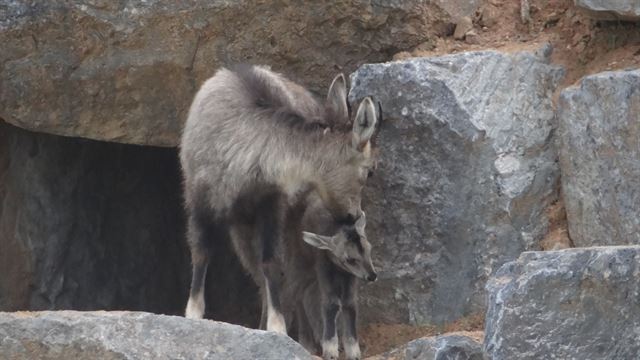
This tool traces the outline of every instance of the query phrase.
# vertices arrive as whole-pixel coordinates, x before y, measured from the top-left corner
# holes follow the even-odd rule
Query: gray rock
[[[486,327],[484,344],[487,355],[493,360],[560,359],[575,360],[594,359],[603,360],[636,359],[640,351],[638,336],[640,332],[640,282],[640,246],[621,247],[599,247],[523,253],[518,260],[504,265],[488,283],[489,303],[486,319]]]
[[[467,336],[446,334],[441,336],[427,337],[414,340],[399,348],[390,351],[386,353],[368,358],[367,360],[411,360],[415,359],[428,360],[483,360],[482,344]]]
[[[585,77],[578,86],[565,89],[561,94],[559,105],[559,145],[564,200],[567,212],[569,234],[576,246],[640,244],[640,218],[637,213],[640,203],[640,148],[638,144],[640,133],[638,115],[640,111],[640,70],[607,72]]]
[[[14,359],[48,359],[52,360],[83,359],[257,359],[312,359],[303,348],[288,337],[271,332],[252,330],[234,325],[206,320],[192,320],[180,317],[131,312],[85,312],[63,311],[59,312],[20,313],[0,313],[0,357]]]
[[[382,102],[385,119],[378,141],[382,156],[377,172],[366,186],[363,207],[368,213],[368,234],[374,246],[374,260],[380,269],[378,282],[364,287],[361,302],[363,318],[372,321],[423,323],[447,322],[484,308],[484,285],[489,276],[501,265],[516,258],[524,250],[535,249],[549,226],[543,211],[557,198],[559,173],[552,141],[554,114],[551,97],[563,74],[562,70],[529,53],[508,54],[486,51],[361,66],[351,77],[350,99],[354,101],[370,94]]]
[[[640,1],[636,0],[575,0],[576,6],[583,9],[594,18],[604,20],[625,20],[636,21],[640,20]]]
[[[0,311],[72,309],[79,310],[138,310],[169,314],[182,314],[187,300],[190,280],[190,261],[185,239],[179,166],[175,149],[144,147],[33,133],[0,122]],[[226,243],[217,248],[207,287],[209,316],[219,320],[256,326],[259,312],[256,288],[244,272]],[[214,295],[225,292],[224,297]]]
[[[239,62],[267,64],[294,77],[316,90],[325,89],[338,71],[350,72],[364,62],[385,61],[398,51],[405,50],[449,32],[452,15],[469,12],[478,1],[461,0],[445,3],[446,10],[437,2],[387,0],[312,2],[303,5],[292,1],[261,1],[195,0],[191,1],[125,0],[120,1],[94,0],[63,1],[59,0],[4,0],[0,6],[0,85],[0,117],[17,126],[41,132],[119,142],[165,146],[177,146],[182,123],[197,87],[219,67]]]

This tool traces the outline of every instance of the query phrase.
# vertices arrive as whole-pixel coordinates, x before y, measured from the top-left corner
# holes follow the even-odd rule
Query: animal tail
[[[293,128],[308,130],[323,129],[327,127],[323,122],[318,122],[313,119],[306,119],[305,116],[292,105],[288,94],[282,84],[279,84],[275,79],[261,71],[258,67],[248,64],[238,64],[230,68],[230,69],[239,79],[245,90],[251,104],[258,110],[262,111],[271,118],[276,119],[278,123]]]
[[[282,111],[282,108],[291,108],[286,92],[279,84],[275,84],[273,79],[266,75],[260,72],[256,66],[248,64],[237,64],[230,69],[240,80],[251,99],[251,102],[257,107],[274,111]]]

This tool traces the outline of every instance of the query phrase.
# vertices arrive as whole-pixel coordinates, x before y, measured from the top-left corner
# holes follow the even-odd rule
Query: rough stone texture
[[[640,70],[607,72],[585,77],[578,86],[565,89],[560,95],[559,114],[560,165],[562,172],[563,195],[567,212],[569,232],[575,246],[640,244],[640,218],[638,214],[640,203],[640,122]]]
[[[415,359],[428,360],[483,360],[482,344],[469,337],[460,335],[440,335],[442,336],[427,337],[414,340],[399,348],[390,351],[386,353],[368,358],[367,360],[411,360]]]
[[[438,6],[442,7],[455,23],[461,18],[467,16],[473,16],[475,12],[484,1],[478,0],[437,0]]]
[[[466,34],[472,30],[473,29],[473,25],[472,21],[470,17],[462,17],[458,22],[455,29],[454,34],[454,38],[460,40],[465,38]]]
[[[638,336],[640,332],[640,283],[640,246],[622,247],[596,247],[544,252],[526,252],[516,261],[505,264],[487,284],[489,298],[484,345],[489,358],[494,360],[529,359],[565,359],[570,360],[597,359],[601,360],[636,359],[640,351]]]
[[[182,314],[187,299],[190,277],[190,261],[184,238],[184,221],[179,168],[176,150],[99,142],[88,140],[33,133],[0,122],[0,311],[65,309],[88,310],[139,310],[171,314]],[[215,319],[256,326],[259,312],[255,287],[246,276],[229,249],[223,246],[216,252],[207,286],[209,315]],[[223,298],[217,296],[222,290],[227,295]]]
[[[303,348],[288,337],[271,332],[252,330],[234,325],[206,320],[192,320],[179,317],[130,312],[82,312],[65,311],[59,312],[24,313],[0,313],[0,358],[64,360],[69,359],[132,359],[271,359],[275,360],[290,359],[312,359]]]
[[[452,31],[453,18],[477,6],[477,0],[440,1],[352,0],[324,2],[260,1],[195,0],[183,1],[137,0],[83,0],[73,1],[51,0],[11,0],[0,3],[0,118],[18,126],[42,132],[129,143],[171,146],[178,144],[180,130],[193,95],[200,84],[222,65],[240,62],[268,64],[317,89],[325,89],[338,71],[350,72],[362,63],[389,60],[393,54]]]
[[[604,20],[625,20],[636,21],[640,20],[640,1],[636,0],[575,0],[575,4],[579,7],[583,9],[594,18]]]
[[[370,95],[381,101],[385,120],[380,134],[381,162],[376,173],[365,188],[364,208],[368,215],[368,234],[374,246],[374,260],[380,269],[378,282],[364,287],[361,303],[363,318],[374,321],[419,323],[446,322],[484,309],[484,285],[490,274],[501,265],[516,258],[522,251],[536,248],[549,227],[544,211],[557,197],[558,173],[552,139],[554,120],[551,96],[563,74],[562,70],[529,53],[506,54],[488,51],[457,54],[435,58],[419,58],[389,63],[364,65],[352,74],[350,98],[354,100]]]

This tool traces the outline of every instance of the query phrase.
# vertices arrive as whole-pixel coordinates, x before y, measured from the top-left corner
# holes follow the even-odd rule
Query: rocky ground
[[[461,0],[423,5],[413,1],[344,2],[300,8],[286,1],[275,4],[214,1],[167,5],[158,1],[129,0],[120,2],[80,1],[65,3],[11,1],[0,5],[0,40],[8,51],[0,52],[0,119],[5,121],[0,132],[0,310],[136,310],[180,315],[188,287],[188,257],[181,235],[184,230],[175,147],[188,104],[198,85],[219,66],[240,61],[267,63],[316,90],[323,89],[337,71],[351,73],[351,102],[372,94],[383,103],[386,121],[380,140],[380,168],[365,190],[365,206],[380,281],[361,289],[362,344],[366,355],[377,359],[436,358],[481,359],[483,352],[494,359],[583,358],[613,359],[632,358],[639,350],[630,335],[636,331],[638,258],[640,219],[638,122],[640,73],[640,47],[639,8],[628,1],[566,0]],[[17,314],[0,314],[0,321],[19,333],[7,332],[0,347],[28,354],[81,354],[80,349],[101,349],[100,338],[59,345],[57,338],[40,345],[32,328],[77,323],[109,329],[130,327],[141,320],[131,337],[151,331],[178,336],[164,327],[174,322],[188,334],[184,319],[138,314]],[[255,327],[258,307],[254,288],[227,248],[220,248],[210,272],[207,317]],[[263,341],[259,332],[239,331],[248,338]],[[118,356],[109,344],[104,356]],[[283,339],[283,350],[298,351]]]
[[[372,355],[381,354],[404,345],[412,340],[424,337],[432,337],[444,334],[466,336],[480,343],[483,341],[484,321],[484,314],[477,314],[465,317],[442,326],[420,326],[405,324],[391,324],[377,323],[369,324],[361,330],[361,339],[363,350],[365,355]]]

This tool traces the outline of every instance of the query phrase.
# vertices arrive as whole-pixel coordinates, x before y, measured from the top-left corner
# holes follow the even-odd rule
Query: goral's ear
[[[332,82],[328,92],[325,106],[327,110],[330,122],[334,125],[341,125],[348,124],[349,120],[349,111],[347,101],[347,97],[346,80],[344,74],[338,74]]]
[[[376,130],[379,118],[376,112],[376,108],[371,98],[367,96],[360,104],[358,108],[353,126],[352,135],[352,144],[355,149],[362,152],[367,148],[372,138],[377,132]]]
[[[314,233],[307,232],[303,232],[303,239],[306,243],[319,249],[333,251],[334,245],[333,238],[328,236],[319,235]]]

